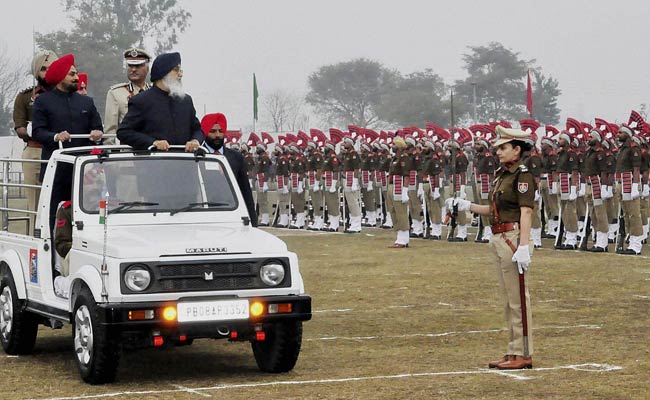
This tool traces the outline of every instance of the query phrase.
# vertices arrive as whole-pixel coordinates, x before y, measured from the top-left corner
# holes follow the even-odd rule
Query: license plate
[[[248,300],[220,300],[218,301],[184,302],[178,303],[177,307],[178,313],[178,322],[191,322],[212,321],[235,320],[244,320],[249,318],[249,305]]]

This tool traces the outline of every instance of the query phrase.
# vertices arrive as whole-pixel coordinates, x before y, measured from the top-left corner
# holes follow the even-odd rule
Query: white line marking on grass
[[[174,384],[171,385],[176,388],[180,391],[198,395],[205,397],[212,397],[212,395],[207,394],[199,392],[198,390],[185,387],[185,386]]]
[[[325,310],[313,310],[312,313],[346,313],[354,310],[352,309],[327,309]]]
[[[43,398],[39,400],[77,400],[123,396],[130,397],[185,392],[192,389],[192,392],[217,391],[232,389],[241,389],[280,386],[291,386],[338,383],[357,382],[377,380],[389,380],[434,377],[447,376],[480,375],[496,375],[519,380],[535,379],[526,375],[548,371],[569,370],[592,373],[610,372],[622,370],[622,367],[605,364],[586,363],[573,365],[538,368],[528,370],[506,371],[497,371],[486,369],[459,371],[425,372],[421,373],[409,373],[389,375],[366,376],[324,379],[281,381],[276,381],[256,383],[228,384],[206,387],[199,387],[191,389],[186,388],[171,390],[128,391],[64,397]]]
[[[508,329],[502,328],[501,329],[481,330],[457,331],[453,331],[438,333],[418,333],[398,335],[389,335],[383,336],[379,335],[373,336],[353,336],[349,337],[339,336],[329,336],[317,338],[308,338],[303,341],[329,341],[338,340],[355,341],[372,340],[395,339],[399,339],[425,337],[441,337],[458,335],[469,334],[496,333],[505,331]],[[542,330],[551,329],[558,330],[581,329],[601,329],[601,326],[590,324],[580,324],[582,325],[562,326],[545,326],[534,328],[534,330]]]
[[[635,295],[633,296],[639,298],[644,299],[650,299],[650,296],[639,295]]]
[[[448,303],[438,302],[437,304],[439,305],[453,307],[453,305]]]
[[[403,308],[412,308],[416,306],[414,305],[399,305],[395,306],[391,306],[387,307],[390,309]]]

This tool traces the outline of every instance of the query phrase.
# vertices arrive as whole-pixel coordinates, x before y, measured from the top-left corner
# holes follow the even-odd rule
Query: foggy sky
[[[525,59],[536,59],[544,74],[558,79],[562,92],[558,104],[561,110],[561,126],[569,115],[587,122],[599,117],[612,121],[627,121],[629,110],[649,101],[650,75],[648,71],[648,23],[650,19],[650,2],[641,0],[617,1],[550,0],[544,1],[519,0],[465,1],[376,1],[332,0],[321,2],[300,0],[250,1],[178,0],[192,15],[191,24],[174,49],[182,53],[185,90],[192,95],[198,112],[224,112],[229,120],[229,128],[252,127],[252,73],[256,73],[260,96],[260,119],[265,113],[262,103],[264,94],[280,88],[299,95],[307,93],[307,77],[322,65],[364,57],[382,62],[385,66],[407,73],[431,68],[449,83],[467,76],[462,68],[462,54],[468,52],[467,46],[485,45],[494,40],[517,52]],[[0,19],[0,41],[6,44],[11,55],[32,59],[32,20],[38,32],[48,32],[68,26],[61,4],[55,0],[25,0],[5,4]]]

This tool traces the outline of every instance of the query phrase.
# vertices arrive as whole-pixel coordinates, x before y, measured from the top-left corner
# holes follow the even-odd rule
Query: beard
[[[206,136],[205,141],[209,146],[215,150],[220,150],[224,143],[224,138],[220,138],[218,137],[214,139],[212,139],[207,137]]]
[[[183,90],[182,80],[172,77],[171,73],[166,75],[163,79],[163,83],[168,87],[170,96],[177,98],[182,100],[186,95],[186,94]]]
[[[77,91],[78,89],[78,83],[76,82],[72,82],[74,83],[66,84],[64,82],[63,87],[67,93],[73,93]]]

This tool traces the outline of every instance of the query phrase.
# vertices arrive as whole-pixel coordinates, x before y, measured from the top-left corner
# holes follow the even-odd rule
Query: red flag
[[[529,112],[530,118],[533,118],[533,109],[532,88],[530,75],[530,71],[528,71],[527,80],[527,91],[526,104],[528,112]]]

